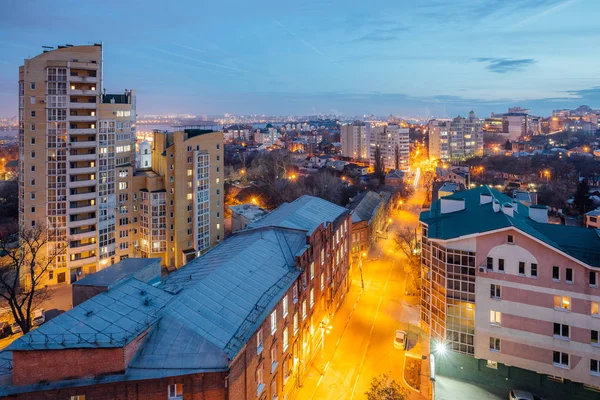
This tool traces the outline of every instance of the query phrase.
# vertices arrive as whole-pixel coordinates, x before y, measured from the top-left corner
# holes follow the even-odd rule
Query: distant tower
[[[141,169],[152,168],[152,157],[151,144],[145,140],[138,144],[137,167]]]
[[[469,114],[469,119],[472,120],[476,119],[477,118],[475,113],[472,109]]]

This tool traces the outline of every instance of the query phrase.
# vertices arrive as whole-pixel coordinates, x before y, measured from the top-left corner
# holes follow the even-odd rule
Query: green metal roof
[[[441,200],[432,203],[430,210],[422,212],[420,216],[420,221],[428,226],[428,237],[432,239],[440,239],[444,240],[511,227],[515,228],[593,267],[600,267],[600,237],[597,230],[588,228],[543,223],[537,222],[529,218],[529,207],[488,186],[481,186],[470,190],[457,192],[443,199],[465,200],[465,209],[445,214],[441,214]],[[494,201],[506,206],[511,204],[515,212],[512,217],[501,211],[494,213],[493,206]],[[480,205],[480,195],[491,195],[494,200],[486,204]]]

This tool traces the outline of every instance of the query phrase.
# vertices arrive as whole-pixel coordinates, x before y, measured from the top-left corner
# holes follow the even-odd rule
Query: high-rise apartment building
[[[429,154],[431,158],[443,160],[460,160],[475,156],[479,156],[483,154],[483,125],[472,111],[467,118],[458,117],[451,120],[432,120],[429,124]]]
[[[404,170],[408,169],[409,163],[410,144],[409,137],[409,128],[403,128],[396,124],[380,123],[371,123],[368,127],[367,134],[369,145],[368,150],[370,163],[374,165],[375,159],[375,149],[379,148],[384,161],[384,167],[387,169],[397,169]],[[396,158],[398,162],[398,166],[396,166]]]
[[[600,389],[599,305],[600,239],[595,230],[582,227],[548,224],[546,206],[527,206],[487,186],[458,192],[434,202],[429,210],[420,214],[422,233],[422,268],[421,325],[430,331],[433,340],[454,352],[435,360],[442,363],[450,359],[448,368],[464,367],[472,374],[480,374],[489,380],[516,380],[510,384],[518,387],[520,382],[561,382],[566,384],[554,389],[574,392],[564,398],[593,398],[575,396],[575,390]]]
[[[367,124],[361,121],[357,121],[353,123],[341,126],[341,132],[340,136],[342,151],[342,156],[358,160],[364,160],[368,159],[368,139]]]
[[[212,130],[184,129],[171,133],[155,133],[153,147],[142,146],[141,171],[136,171],[136,99],[134,91],[127,90],[119,94],[107,94],[102,87],[102,45],[62,46],[27,60],[19,70],[19,196],[19,222],[22,227],[41,225],[50,233],[46,251],[60,254],[48,272],[47,284],[69,283],[127,257],[162,257],[165,266],[178,268],[223,238],[223,134]]]

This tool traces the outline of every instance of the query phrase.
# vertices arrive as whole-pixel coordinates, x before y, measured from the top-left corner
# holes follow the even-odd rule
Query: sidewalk
[[[418,327],[414,327],[418,332],[418,339],[416,345],[408,350],[405,356],[414,358],[421,359],[421,375],[420,373],[421,381],[420,392],[421,398],[430,399],[432,398],[432,382],[430,378],[430,363],[429,359],[430,351],[430,343],[428,335]],[[411,398],[416,398],[415,396],[411,396]]]

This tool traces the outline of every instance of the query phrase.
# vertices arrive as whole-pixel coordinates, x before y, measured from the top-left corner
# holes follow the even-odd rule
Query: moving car
[[[45,321],[45,311],[42,307],[42,309],[35,310],[33,313],[32,324],[33,326],[37,326],[42,325]]]
[[[509,400],[542,400],[540,397],[532,393],[527,391],[515,390],[511,390],[509,393]]]
[[[394,342],[394,347],[398,349],[405,350],[406,348],[406,339],[407,335],[405,331],[399,330],[397,330],[395,335]]]

